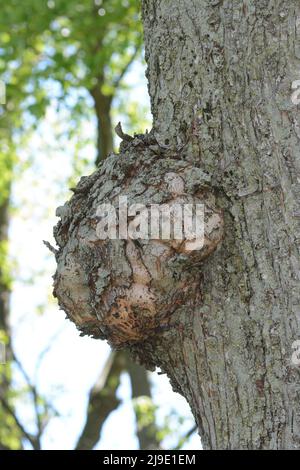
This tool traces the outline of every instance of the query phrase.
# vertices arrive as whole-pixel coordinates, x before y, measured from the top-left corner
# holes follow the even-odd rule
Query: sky
[[[59,416],[53,418],[44,433],[42,444],[43,449],[73,449],[84,423],[88,393],[101,371],[111,349],[105,342],[80,336],[74,325],[65,319],[64,312],[60,311],[52,294],[52,276],[55,271],[55,259],[42,242],[46,240],[55,245],[52,234],[53,227],[57,222],[54,209],[63,204],[70,195],[68,188],[69,180],[73,174],[73,156],[76,149],[76,138],[68,138],[65,134],[65,122],[69,117],[64,109],[58,113],[54,101],[43,120],[20,153],[19,171],[13,187],[13,200],[12,221],[10,229],[10,248],[15,280],[11,303],[13,335],[13,342],[17,357],[33,382],[37,384],[39,392],[49,398]],[[118,395],[123,403],[110,416],[104,426],[101,439],[96,448],[101,449],[136,449],[138,444],[135,434],[135,421],[130,398],[130,385],[127,375],[123,373]],[[172,391],[167,377],[155,373],[150,376],[153,384],[154,403],[158,405],[157,418],[159,424],[174,410],[186,419],[179,432],[187,432],[193,425],[193,419],[185,399]],[[127,85],[133,88],[136,101],[149,108],[148,96],[143,67],[136,65],[127,78]],[[79,151],[78,157],[93,162],[95,158],[95,148],[93,144],[95,133],[95,123],[86,120],[80,130],[82,139],[92,141]],[[23,400],[17,407],[19,419],[34,431],[31,405]],[[200,441],[195,433],[184,448],[189,449],[200,449]],[[176,446],[178,438],[172,436],[163,443],[166,449]],[[22,382],[22,375],[16,370],[15,379],[18,384]],[[116,120],[126,120],[125,116],[116,116]],[[179,423],[173,418],[174,429]]]

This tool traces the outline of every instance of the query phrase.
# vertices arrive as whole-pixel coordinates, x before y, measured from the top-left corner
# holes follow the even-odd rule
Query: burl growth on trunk
[[[117,348],[142,342],[170,325],[175,315],[183,315],[190,302],[201,295],[200,288],[201,264],[218,246],[223,237],[223,213],[217,206],[209,175],[179,156],[162,150],[149,136],[142,138],[138,136],[130,142],[123,142],[119,155],[111,154],[93,175],[81,179],[70,200],[56,211],[60,219],[54,230],[55,239],[59,248],[56,252],[57,268],[54,278],[54,294],[58,299],[59,305],[82,333],[108,340],[111,345]],[[203,204],[205,208],[204,217],[204,242],[202,247],[196,240],[185,239],[181,240],[157,238],[99,239],[99,208],[104,204],[111,204],[119,217],[119,198],[126,196],[128,205],[141,204],[148,208],[152,205],[167,205]],[[128,221],[137,227],[136,217],[129,217]],[[113,227],[118,235],[119,224]]]

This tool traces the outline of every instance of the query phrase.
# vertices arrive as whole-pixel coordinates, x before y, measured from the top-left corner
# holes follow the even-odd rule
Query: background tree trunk
[[[98,82],[98,84],[91,92],[94,102],[94,107],[96,115],[97,129],[97,150],[96,165],[98,165],[109,153],[113,151],[113,135],[112,128],[111,113],[112,101],[113,97],[104,95],[101,91],[102,84]]]
[[[3,330],[8,336],[10,338],[9,311],[9,303],[10,291],[9,287],[5,278],[4,267],[5,266],[0,266],[0,330]],[[9,214],[8,216],[9,208],[9,199],[5,197],[0,206],[0,241],[3,259],[2,260],[3,265],[8,262],[7,261],[4,256],[6,254],[4,253],[8,239],[8,224]]]
[[[110,355],[100,375],[98,380],[94,385],[90,392],[88,402],[86,423],[78,440],[75,450],[92,450],[100,439],[103,425],[109,416],[119,405],[120,401],[117,397],[117,390],[120,384],[120,377],[125,365],[124,355],[121,352]]]
[[[9,320],[9,316],[10,310],[9,306],[10,296],[10,288],[8,284],[6,264],[8,263],[7,254],[6,252],[8,239],[9,203],[9,199],[5,197],[0,206],[0,249],[1,261],[2,267],[0,264],[0,332],[5,335],[6,339],[5,346],[5,361],[7,365],[1,367],[0,380],[0,403],[5,399],[6,401],[10,385],[10,366],[7,364],[12,360],[11,339],[11,334]],[[0,409],[0,411],[4,411]]]
[[[300,221],[297,215],[300,200],[299,109],[291,101],[291,84],[300,74],[300,6],[297,0],[282,1],[276,0],[202,0],[143,0],[143,13],[149,85],[154,121],[154,133],[160,144],[175,149],[183,148],[184,158],[201,163],[201,167],[211,174],[219,205],[225,209],[225,238],[221,249],[205,261],[202,266],[201,299],[194,299],[177,329],[160,336],[155,345],[136,347],[139,356],[144,356],[167,372],[175,389],[186,397],[197,421],[204,449],[300,449],[299,369],[291,364],[292,344],[299,336],[299,280],[300,266],[299,251]]]
[[[147,371],[144,366],[139,365],[127,356],[127,370],[129,375],[132,393],[131,394],[133,400],[137,399],[140,397],[144,397],[152,399],[151,385]],[[154,412],[152,415],[148,423],[141,426],[139,419],[139,414],[135,411],[136,419],[136,425],[137,429],[136,432],[139,443],[139,449],[159,449],[160,444],[157,438],[157,429]]]

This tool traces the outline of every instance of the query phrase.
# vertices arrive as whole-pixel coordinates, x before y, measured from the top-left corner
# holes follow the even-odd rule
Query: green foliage
[[[166,440],[170,440],[177,442],[175,449],[181,449],[185,443],[189,440],[190,434],[182,434],[182,429],[186,426],[188,419],[179,415],[175,410],[171,410],[171,412],[164,417],[163,421],[159,426],[157,423],[157,419],[156,415],[158,410],[157,406],[150,397],[145,396],[141,396],[133,400],[133,404],[137,420],[138,432],[145,429],[149,433],[155,433],[156,439],[157,442],[163,445]]]
[[[148,116],[149,115],[147,106],[141,104],[136,101],[129,101],[122,96],[119,101],[117,107],[113,111],[113,116],[121,115],[125,117],[122,123],[123,130],[127,133],[131,134],[133,131],[137,134],[145,132],[147,128],[151,128],[151,123]]]
[[[14,155],[11,154],[10,151],[5,151],[0,148],[0,176],[1,174],[0,181],[0,207],[7,200],[9,196],[11,180],[12,180],[13,162],[15,160]]]
[[[12,289],[11,288],[11,281],[10,268],[10,264],[8,260],[8,241],[6,240],[2,240],[4,241],[0,241],[0,280],[1,288],[5,287],[8,290]]]
[[[34,127],[44,115],[51,100],[56,99],[58,108],[60,104],[69,109],[72,119],[66,122],[65,131],[70,136],[78,131],[83,116],[87,116],[93,104],[87,93],[97,88],[105,95],[114,97],[122,84],[122,79],[128,67],[141,51],[142,33],[139,9],[139,0],[27,0],[17,0],[0,0],[0,79],[7,85],[7,102],[5,106],[0,106],[0,201],[8,197],[12,175],[12,169],[16,161],[12,152],[14,140],[22,134],[27,135],[29,129]],[[74,160],[76,174],[82,170],[82,163],[76,156]],[[134,119],[134,110],[132,109],[128,118],[131,123]]]
[[[13,450],[19,450],[21,447],[21,438],[19,430],[12,415],[0,405],[0,420],[1,424],[0,429],[0,445]],[[6,384],[9,384],[11,380],[11,365],[9,361],[3,364],[0,363],[0,399],[2,399],[2,393],[1,389],[4,385],[4,389],[6,388]],[[0,343],[4,344],[7,347],[9,347],[9,338],[6,331],[0,328]],[[13,400],[13,393],[9,388],[5,393],[5,400],[7,404],[11,404]]]
[[[0,22],[0,79],[4,80],[11,89],[12,102],[6,105],[13,107],[22,101],[22,105],[36,120],[42,116],[49,101],[49,95],[57,94],[57,99],[66,100],[67,95],[72,98],[72,92],[80,87],[90,90],[99,85],[103,94],[114,95],[125,70],[136,50],[140,49],[142,41],[141,26],[138,0],[54,0],[36,0],[10,1],[0,0],[1,15]],[[74,100],[74,96],[68,103],[73,111],[80,114],[86,105],[85,100]],[[46,85],[49,80],[58,82],[60,86],[58,91],[53,86],[47,91]]]
[[[144,428],[149,428],[149,426],[154,425],[156,420],[155,415],[156,409],[157,409],[151,398],[146,396],[141,396],[134,399],[133,402],[134,409],[137,419],[138,429],[141,430]]]
[[[1,424],[0,431],[0,439],[1,445],[11,450],[21,450],[21,433],[16,424],[12,415],[5,413],[0,406],[0,420]],[[0,374],[3,366],[0,365]]]

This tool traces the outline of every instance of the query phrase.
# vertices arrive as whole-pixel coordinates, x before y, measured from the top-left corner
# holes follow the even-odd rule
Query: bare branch
[[[136,46],[133,53],[128,61],[125,65],[123,69],[117,78],[113,81],[113,85],[115,89],[117,89],[130,67],[133,63],[141,50],[141,43],[140,43],[136,45]]]
[[[128,354],[127,357],[127,368],[131,384],[132,398],[133,400],[140,397],[148,397],[152,400],[151,386],[147,370],[142,366],[133,361]],[[137,435],[139,442],[140,450],[160,449],[160,443],[157,437],[157,433],[158,429],[155,420],[155,415],[153,412],[153,419],[145,425],[140,428],[139,424],[139,414],[135,408],[137,431]]]
[[[120,121],[115,128],[115,131],[119,138],[125,141],[129,142],[133,140],[134,138],[131,136],[123,132],[122,126]]]
[[[43,239],[44,246],[45,245],[50,251],[51,252],[56,255],[58,251],[55,247],[53,247],[48,241],[44,241]]]
[[[40,446],[40,438],[43,432],[42,423],[38,407],[38,393],[35,386],[32,383],[29,377],[22,364],[13,352],[13,357],[14,361],[18,367],[22,374],[29,388],[31,394],[34,407],[36,424],[37,426],[37,434],[35,438],[39,443],[39,448]]]
[[[179,441],[177,445],[174,450],[180,450],[185,442],[197,431],[197,425],[195,424]]]
[[[22,424],[19,420],[13,409],[10,406],[4,398],[0,397],[0,401],[2,406],[10,415],[14,420],[16,425],[20,431],[22,435],[23,436],[29,441],[32,446],[34,450],[40,450],[40,442],[39,438],[28,433]]]

